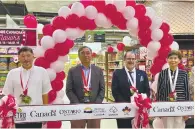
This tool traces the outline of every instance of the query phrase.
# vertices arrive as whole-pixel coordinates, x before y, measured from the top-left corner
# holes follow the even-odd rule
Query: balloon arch
[[[166,58],[168,54],[171,50],[178,50],[179,48],[178,44],[174,40],[173,36],[169,33],[170,29],[169,25],[165,22],[159,17],[155,15],[155,11],[150,7],[146,7],[142,4],[138,4],[134,1],[127,1],[123,0],[117,1],[106,1],[108,0],[103,1],[81,0],[80,2],[76,2],[69,6],[64,6],[60,8],[58,12],[58,16],[53,18],[51,24],[48,24],[43,27],[43,36],[40,42],[40,46],[35,49],[34,53],[37,58],[35,61],[35,65],[43,67],[47,70],[51,81],[52,89],[49,93],[49,102],[52,104],[63,104],[63,99],[64,93],[61,89],[63,88],[63,81],[65,77],[64,68],[64,64],[67,60],[67,55],[69,51],[74,45],[73,40],[80,37],[84,36],[86,30],[93,30],[97,28],[97,27],[110,28],[114,25],[115,26],[122,30],[129,30],[130,34],[138,38],[142,46],[147,47],[148,51],[148,58],[153,59],[153,64],[150,70],[153,75],[155,75],[155,81],[158,77],[158,73],[162,70],[163,66],[166,67]],[[24,23],[27,28],[37,28],[37,23],[36,18],[32,15],[26,15],[24,18]],[[61,128],[61,122],[48,122],[47,125],[48,128]]]

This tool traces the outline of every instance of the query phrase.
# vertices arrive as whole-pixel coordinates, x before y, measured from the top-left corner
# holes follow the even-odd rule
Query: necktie
[[[134,83],[134,79],[132,75],[133,72],[130,72],[129,70],[129,74],[131,78],[133,83]]]

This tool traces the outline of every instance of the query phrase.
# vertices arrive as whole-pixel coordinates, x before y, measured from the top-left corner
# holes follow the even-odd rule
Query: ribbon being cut
[[[148,112],[150,108],[152,108],[151,104],[152,105],[150,98],[148,98],[146,94],[138,94],[136,91],[131,98],[131,103],[134,104],[135,108],[137,109],[135,117],[132,121],[132,127],[136,129],[141,128],[149,128],[149,116]]]
[[[16,114],[17,109],[16,100],[13,96],[9,95],[8,96],[4,96],[1,100],[0,98],[0,128],[13,128],[14,126],[14,117]]]

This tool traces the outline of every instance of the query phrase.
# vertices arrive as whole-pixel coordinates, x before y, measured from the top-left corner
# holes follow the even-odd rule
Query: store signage
[[[94,35],[94,42],[105,42],[105,32],[103,31],[96,31]]]
[[[0,45],[7,46],[22,46],[20,45],[29,46],[36,46],[36,40],[37,36],[36,29],[35,30],[21,29],[0,29]]]
[[[109,104],[81,104],[74,106],[76,105],[60,105],[38,106],[23,106],[18,108],[15,120],[16,123],[32,122],[49,121],[61,121],[70,120],[91,119],[102,119],[125,118],[134,117],[136,113],[136,109],[134,105],[130,103],[113,103]],[[184,116],[193,115],[194,113],[194,102],[155,102],[157,103],[152,103],[152,107],[149,111],[149,115],[150,117],[161,116]]]

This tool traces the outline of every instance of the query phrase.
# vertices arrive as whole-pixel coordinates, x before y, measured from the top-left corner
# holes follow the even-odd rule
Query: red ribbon
[[[88,72],[88,77],[86,78],[84,74],[84,70],[81,69],[83,82],[84,84],[84,91],[86,92],[90,90],[88,86],[89,77],[89,73]]]
[[[3,101],[1,106],[0,107],[0,116],[2,119],[2,123],[1,128],[9,128],[13,127],[14,123],[13,115],[14,117],[16,113],[16,102],[13,96],[9,95],[6,97],[8,97],[6,102]],[[7,113],[12,113],[12,116],[8,116],[9,114]]]
[[[144,99],[141,94],[137,94],[139,95],[136,97],[134,97],[134,99],[135,103],[138,108],[138,109],[135,120],[136,124],[136,126],[135,124],[136,128],[142,126],[144,128],[150,127],[149,126],[149,118],[148,111],[151,107],[151,102],[150,98],[146,98]]]

